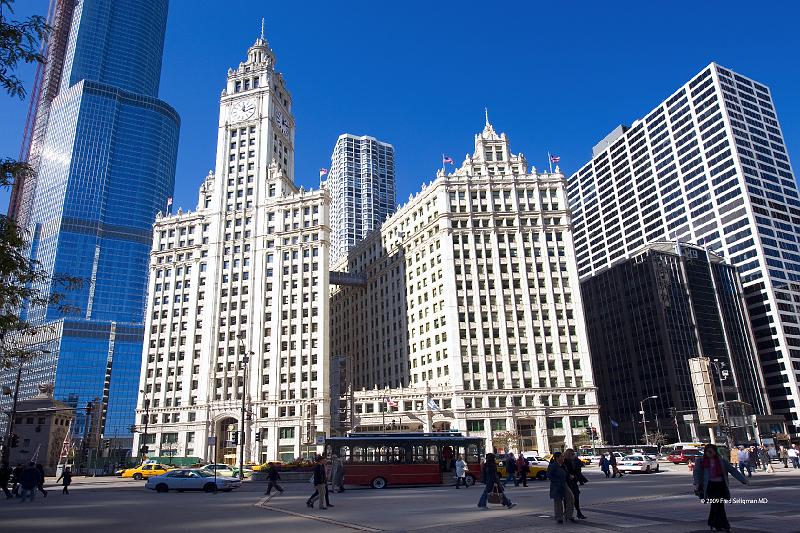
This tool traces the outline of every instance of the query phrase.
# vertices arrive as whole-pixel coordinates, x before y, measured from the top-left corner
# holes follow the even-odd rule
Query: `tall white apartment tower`
[[[295,130],[291,98],[281,74],[275,70],[275,55],[262,35],[248,51],[246,60],[227,72],[227,82],[220,99],[216,170],[209,173],[200,188],[197,211],[159,217],[154,226],[146,326],[137,416],[137,449],[146,442],[151,456],[168,455],[187,456],[234,464],[243,445],[245,460],[288,459],[314,452],[317,434],[328,430],[328,197],[325,191],[306,191],[293,184]]]
[[[333,152],[330,172],[325,184],[331,196],[331,256],[334,261],[347,256],[348,251],[366,236],[372,230],[378,228],[395,210],[395,183],[394,150],[393,146],[368,136],[358,137],[347,133],[339,136]]]
[[[770,92],[768,87],[713,63],[630,127],[619,126],[593,149],[593,158],[569,179],[569,199],[574,218],[576,252],[580,278],[585,279],[621,258],[626,258],[646,244],[659,240],[677,240],[706,246],[723,255],[739,269],[773,412],[787,416],[791,430],[797,434],[800,414],[800,323],[800,243],[800,197]]]

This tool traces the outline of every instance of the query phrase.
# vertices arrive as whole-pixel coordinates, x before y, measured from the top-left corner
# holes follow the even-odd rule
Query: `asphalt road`
[[[12,532],[51,531],[85,533],[91,532],[234,531],[281,531],[307,533],[349,531],[416,531],[433,530],[437,533],[462,532],[466,530],[501,531],[632,531],[675,532],[708,531],[705,522],[708,510],[691,492],[691,479],[686,467],[673,467],[663,473],[630,475],[620,479],[607,479],[595,469],[584,470],[590,481],[581,492],[581,504],[588,519],[576,524],[557,525],[551,518],[552,504],[548,494],[549,482],[529,482],[529,487],[508,487],[508,495],[518,505],[510,511],[497,506],[485,512],[475,507],[483,486],[456,490],[452,487],[389,488],[381,490],[354,488],[332,496],[333,507],[327,510],[309,509],[304,502],[313,490],[308,483],[285,483],[286,494],[263,497],[264,484],[247,481],[240,491],[219,494],[179,493],[158,494],[143,488],[143,482],[105,478],[77,481],[66,496],[53,486],[47,498],[37,497],[33,503],[21,503],[15,500],[0,501],[0,530]],[[756,474],[749,486],[733,486],[733,497],[749,501],[727,506],[734,531],[800,532],[800,470],[780,470],[775,474]]]

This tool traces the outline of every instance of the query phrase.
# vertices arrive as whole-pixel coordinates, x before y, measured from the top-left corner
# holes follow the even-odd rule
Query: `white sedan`
[[[229,465],[222,463],[216,464],[207,464],[201,468],[209,472],[213,475],[216,470],[216,476],[224,476],[233,477],[235,473],[233,468]]]
[[[228,492],[241,486],[241,481],[234,478],[217,476],[216,478],[213,473],[202,469],[182,469],[180,470],[173,470],[161,475],[148,478],[145,487],[149,489],[164,493],[170,490],[176,490],[180,492],[192,490],[211,492],[221,491]]]
[[[657,461],[653,456],[643,455],[628,455],[618,461],[618,470],[625,472],[643,472],[650,473],[659,471],[659,466]]]
[[[549,461],[544,460],[541,456],[533,455],[527,455],[526,453],[525,457],[527,461],[530,466],[538,466],[546,468],[549,466]]]

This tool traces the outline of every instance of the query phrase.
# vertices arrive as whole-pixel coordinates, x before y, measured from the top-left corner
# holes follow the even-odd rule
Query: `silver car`
[[[215,477],[213,473],[203,469],[180,469],[170,471],[162,475],[150,477],[146,482],[145,487],[152,490],[163,493],[173,490],[180,492],[187,491],[202,491],[211,493],[219,491],[229,492],[241,486],[241,481],[235,478],[218,476]]]

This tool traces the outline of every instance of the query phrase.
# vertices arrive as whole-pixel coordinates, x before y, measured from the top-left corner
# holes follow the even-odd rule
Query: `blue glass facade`
[[[45,333],[46,347],[54,353],[33,361],[26,370],[20,397],[36,392],[36,383],[55,382],[55,398],[81,408],[91,401],[102,399],[105,416],[102,433],[109,437],[129,435],[134,418],[141,361],[148,264],[155,215],[166,208],[167,199],[173,194],[180,120],[174,109],[157,98],[167,7],[167,0],[80,0],[75,7],[61,89],[52,103],[28,229],[32,237],[31,255],[49,272],[81,278],[81,288],[64,292],[70,311],[66,316],[56,307],[26,309],[30,321],[54,325]],[[62,287],[41,287],[47,291],[63,291]]]

